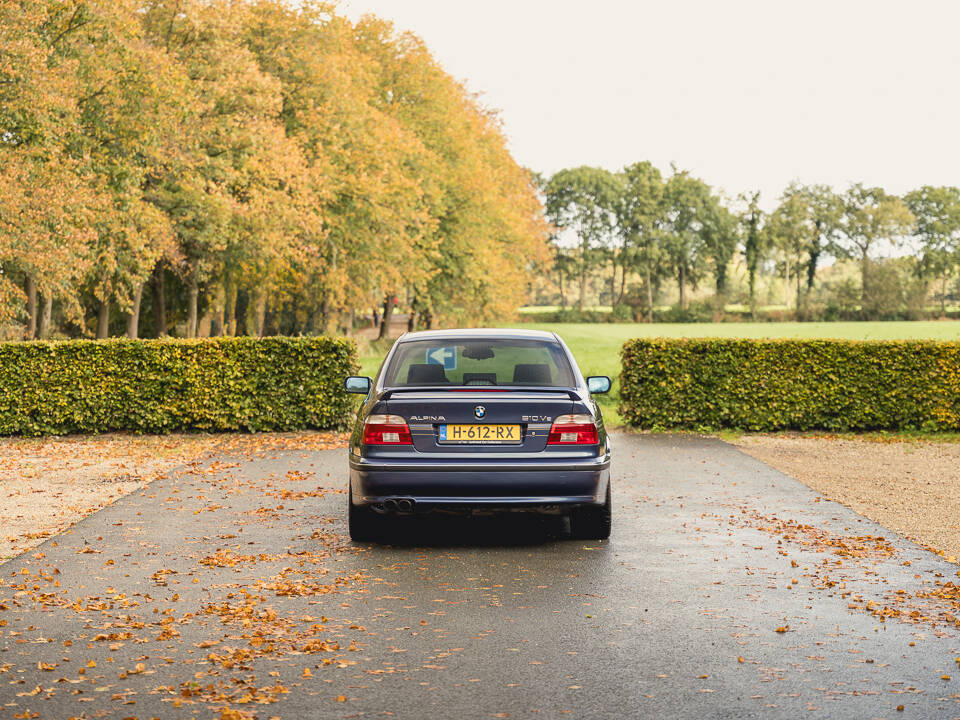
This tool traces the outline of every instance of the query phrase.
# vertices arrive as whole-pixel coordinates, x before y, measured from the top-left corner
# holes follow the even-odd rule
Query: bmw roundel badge
[[[474,412],[476,418],[481,419],[486,415],[486,411],[483,405],[479,405],[475,407]]]

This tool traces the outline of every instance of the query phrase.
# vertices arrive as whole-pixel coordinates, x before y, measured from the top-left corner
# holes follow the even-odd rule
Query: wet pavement
[[[614,437],[614,533],[609,543],[567,540],[562,521],[521,516],[412,520],[391,527],[392,545],[355,545],[346,538],[346,451],[272,451],[200,462],[117,502],[28,554],[0,566],[0,717],[319,718],[528,718],[960,717],[960,569],[716,439],[691,436],[646,436],[620,433]]]

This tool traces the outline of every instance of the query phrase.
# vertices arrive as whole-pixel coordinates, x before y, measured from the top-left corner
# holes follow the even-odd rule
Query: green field
[[[600,402],[610,425],[619,425],[620,421],[616,409],[619,391],[618,381],[620,348],[626,340],[639,337],[713,337],[736,338],[824,338],[858,340],[930,339],[960,341],[960,321],[918,321],[910,322],[759,323],[639,324],[574,323],[564,324],[525,323],[505,325],[511,327],[554,331],[568,344],[584,375],[608,375],[614,378],[614,390]],[[361,357],[362,373],[374,376],[386,352],[373,350]]]

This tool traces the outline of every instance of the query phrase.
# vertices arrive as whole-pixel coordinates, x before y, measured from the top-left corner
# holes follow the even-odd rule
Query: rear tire
[[[610,537],[612,525],[611,491],[608,483],[605,503],[600,506],[589,506],[575,509],[570,516],[571,538],[585,540],[604,540]]]
[[[379,516],[370,507],[354,505],[351,488],[348,498],[348,526],[351,539],[358,542],[369,542],[377,539],[380,529]]]

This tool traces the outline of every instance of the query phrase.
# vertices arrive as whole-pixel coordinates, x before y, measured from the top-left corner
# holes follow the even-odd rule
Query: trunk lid
[[[482,391],[459,388],[455,390],[429,390],[393,391],[384,404],[385,408],[377,412],[386,412],[404,417],[409,425],[416,450],[426,453],[524,453],[544,451],[551,423],[557,416],[573,412],[574,403],[569,393],[562,390],[532,390]],[[468,442],[441,442],[441,427],[447,425],[520,425],[520,442],[515,444],[480,444]]]

